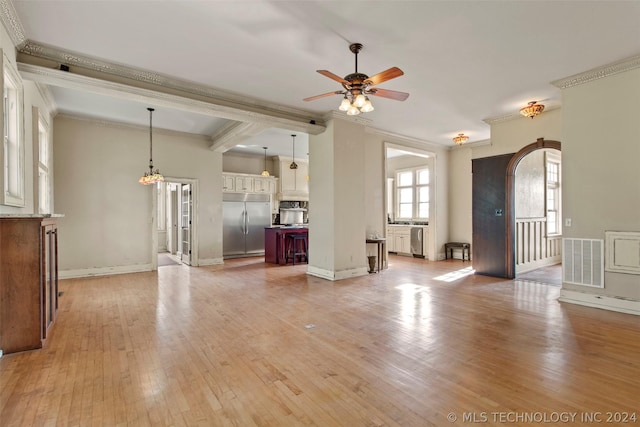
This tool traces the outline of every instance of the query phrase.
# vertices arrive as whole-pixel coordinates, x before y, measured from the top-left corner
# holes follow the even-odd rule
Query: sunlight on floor
[[[475,270],[471,266],[466,268],[448,273],[440,276],[435,277],[434,280],[444,281],[447,282],[451,282],[470,275],[475,274]]]

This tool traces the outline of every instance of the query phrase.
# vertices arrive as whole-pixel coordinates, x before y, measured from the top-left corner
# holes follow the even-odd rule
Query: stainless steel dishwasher
[[[410,242],[411,252],[414,257],[420,257],[424,258],[423,247],[423,241],[424,231],[422,227],[412,227],[410,236],[411,236]]]

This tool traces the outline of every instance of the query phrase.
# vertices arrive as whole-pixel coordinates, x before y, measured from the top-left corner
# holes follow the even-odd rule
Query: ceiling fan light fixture
[[[351,103],[347,97],[346,94],[339,107],[339,110],[347,112],[351,105]]]
[[[360,108],[360,111],[365,113],[374,111],[374,108],[371,102],[368,97],[365,97],[365,101],[364,105]]]
[[[360,110],[354,105],[352,104],[347,111],[347,115],[353,116],[358,115],[360,114]]]
[[[537,104],[537,101],[532,101],[528,103],[528,106],[522,108],[520,111],[521,114],[526,117],[532,118],[542,113],[545,107],[543,104]]]
[[[458,145],[462,145],[464,143],[469,140],[469,137],[465,135],[463,134],[465,133],[459,133],[458,136],[457,136],[453,138],[453,142]]]
[[[361,93],[354,98],[353,105],[358,108],[362,108],[365,104],[366,100],[364,95]]]

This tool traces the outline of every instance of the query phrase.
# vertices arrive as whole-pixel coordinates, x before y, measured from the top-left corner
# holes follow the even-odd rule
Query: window
[[[546,206],[547,228],[547,235],[556,235],[561,234],[560,208],[561,206],[561,184],[560,180],[561,174],[561,164],[560,157],[551,153],[546,153]]]
[[[397,210],[396,218],[405,220],[418,219],[429,219],[429,205],[430,201],[429,194],[430,190],[429,185],[429,169],[425,168],[407,170],[398,172],[396,178]]]
[[[34,122],[34,152],[37,153],[37,188],[35,194],[37,194],[37,211],[43,214],[51,212],[50,160],[49,151],[49,128],[45,118],[40,115],[37,108],[34,106],[32,115]]]
[[[4,55],[2,55],[3,83],[3,101],[2,105],[3,121],[3,146],[0,154],[3,166],[3,172],[0,176],[0,204],[15,206],[25,206],[24,189],[24,148],[22,126],[22,87],[21,80],[17,72]]]

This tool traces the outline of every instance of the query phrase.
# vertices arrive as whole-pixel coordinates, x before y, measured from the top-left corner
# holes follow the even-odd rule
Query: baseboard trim
[[[571,290],[563,289],[560,292],[559,301],[613,311],[636,315],[640,315],[640,301],[618,297],[614,297]]]
[[[339,271],[328,270],[313,266],[309,265],[307,270],[307,274],[313,276],[333,281],[336,281],[348,278],[356,277],[365,275],[369,274],[366,267],[359,268]]]
[[[59,270],[59,279],[65,279],[89,277],[111,275],[144,272],[152,271],[152,267],[151,264],[142,264],[138,265],[123,266],[111,267],[104,267],[87,269],[65,270]]]
[[[208,259],[200,259],[198,260],[199,266],[203,266],[220,265],[224,264],[224,262],[223,258],[210,258]]]

